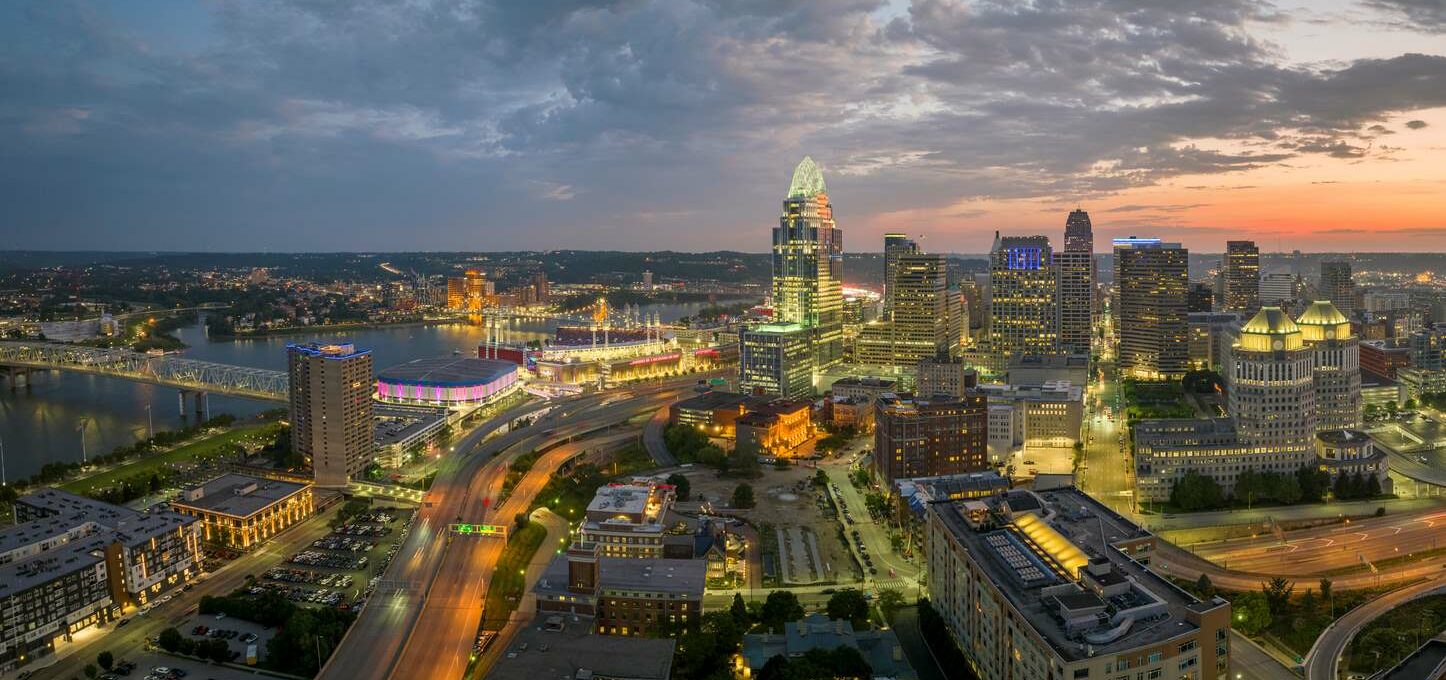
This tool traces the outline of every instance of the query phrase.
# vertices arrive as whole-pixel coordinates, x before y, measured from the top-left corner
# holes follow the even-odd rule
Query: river
[[[0,381],[0,440],[4,453],[4,476],[7,481],[28,477],[48,462],[78,461],[82,459],[82,435],[86,455],[97,455],[145,437],[148,429],[178,429],[194,421],[194,415],[179,413],[176,389],[98,376],[57,371],[31,374],[33,384],[10,391],[8,381]],[[198,322],[175,333],[188,347],[184,357],[247,367],[286,370],[285,345],[292,342],[346,340],[373,351],[374,365],[378,370],[413,359],[451,354],[455,350],[473,356],[485,335],[484,327],[467,324],[401,326],[362,329],[339,333],[275,336],[253,339],[210,341],[203,324]],[[216,395],[209,398],[211,415],[229,413],[241,418],[284,405],[279,402],[266,402]],[[505,328],[506,339],[514,343],[549,337],[557,322],[510,321]],[[689,315],[709,305],[701,303],[647,305],[640,308],[645,313],[657,312],[665,322]]]

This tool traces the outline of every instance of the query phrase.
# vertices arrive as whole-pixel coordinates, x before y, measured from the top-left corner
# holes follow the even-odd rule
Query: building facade
[[[884,278],[883,313],[882,318],[886,320],[892,317],[894,306],[894,289],[898,260],[901,255],[920,252],[917,243],[902,233],[885,233],[884,238]]]
[[[1319,297],[1332,302],[1338,310],[1349,318],[1353,317],[1355,312],[1355,288],[1352,271],[1352,266],[1349,261],[1322,261],[1320,265],[1320,286]]]
[[[798,324],[811,330],[814,368],[821,371],[838,363],[843,358],[842,233],[836,226],[822,173],[811,158],[805,157],[795,169],[778,227],[773,230],[772,261],[772,295],[775,322]]]
[[[1181,377],[1189,369],[1188,324],[1188,251],[1177,243],[1165,243],[1157,239],[1131,237],[1114,241],[1116,301],[1115,308],[1115,326],[1118,337],[1118,366],[1123,375],[1151,379]]]
[[[813,378],[815,367],[815,330],[796,323],[775,323],[758,326],[740,333],[740,389],[746,393],[776,396],[787,399],[805,398],[813,394]]]
[[[875,403],[875,436],[874,465],[889,486],[899,479],[966,473],[983,470],[988,466],[988,438],[987,401],[983,394],[975,392],[962,398],[942,397],[917,397],[907,394],[882,396]]]
[[[268,479],[233,473],[228,473],[182,491],[180,497],[171,503],[176,512],[200,519],[203,539],[236,550],[251,550],[278,533],[310,516],[314,510],[311,484]]]
[[[912,367],[925,357],[950,354],[959,346],[961,326],[950,317],[962,314],[961,304],[951,305],[945,277],[946,259],[941,255],[910,252],[896,254],[893,266],[895,277],[891,283],[892,312],[888,319],[862,326],[857,341],[856,358],[859,363],[876,366]]]
[[[1045,236],[1003,237],[996,233],[990,256],[990,290],[989,349],[1002,357],[1026,355],[1051,355],[1057,353],[1059,346],[1057,283],[1049,239]]]
[[[580,540],[597,546],[600,555],[610,557],[647,559],[663,557],[665,518],[675,499],[675,491],[671,485],[648,483],[644,484],[612,484],[599,488],[587,507],[580,531]]]
[[[1349,320],[1328,301],[1315,301],[1297,319],[1304,343],[1314,351],[1314,366],[1313,370],[1317,417],[1318,430],[1347,430],[1361,427],[1363,417],[1359,341],[1353,333]]]
[[[360,350],[349,344],[309,344],[288,344],[289,410],[292,449],[310,460],[317,486],[342,487],[369,464],[374,455],[372,397],[375,390],[371,350]]]
[[[1248,317],[1253,315],[1261,305],[1260,291],[1261,283],[1259,250],[1254,241],[1228,241],[1222,264],[1222,271],[1224,295],[1222,302],[1222,311],[1239,313]]]
[[[1058,284],[1059,348],[1066,353],[1089,354],[1098,316],[1095,301],[1095,287],[1096,273],[1093,246],[1092,227],[1088,213],[1082,210],[1074,210],[1067,217],[1063,250],[1055,253],[1053,259]]]

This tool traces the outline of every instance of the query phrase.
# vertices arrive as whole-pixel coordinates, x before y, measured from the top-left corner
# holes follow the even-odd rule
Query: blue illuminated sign
[[[1007,268],[1011,270],[1037,270],[1043,267],[1043,251],[1041,247],[1011,247],[1006,250]]]

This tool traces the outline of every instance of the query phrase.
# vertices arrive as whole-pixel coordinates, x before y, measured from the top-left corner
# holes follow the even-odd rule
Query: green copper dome
[[[811,198],[827,192],[821,170],[811,157],[805,156],[803,160],[797,165],[793,174],[787,198]]]

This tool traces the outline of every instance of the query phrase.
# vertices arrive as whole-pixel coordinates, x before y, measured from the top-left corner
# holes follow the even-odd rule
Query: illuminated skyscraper
[[[895,265],[895,278],[891,288],[894,292],[894,312],[891,319],[863,326],[857,344],[857,353],[860,363],[879,366],[913,367],[922,359],[953,354],[959,343],[959,330],[963,313],[955,291],[953,305],[946,285],[946,258],[941,255],[910,252],[900,254]]]
[[[1067,217],[1065,233],[1065,250],[1054,254],[1054,261],[1058,282],[1059,343],[1062,350],[1068,353],[1090,354],[1091,340],[1097,317],[1094,290],[1096,276],[1093,249],[1092,227],[1088,213],[1082,210],[1074,210]]]
[[[1337,309],[1349,319],[1355,312],[1355,289],[1350,261],[1322,261],[1320,265],[1320,275],[1321,281],[1319,297],[1332,302]]]
[[[1296,319],[1305,345],[1314,350],[1314,381],[1319,431],[1361,428],[1363,412],[1358,338],[1353,334],[1349,320],[1328,301],[1315,301]]]
[[[1118,338],[1118,367],[1125,375],[1145,378],[1180,377],[1189,369],[1188,278],[1188,251],[1177,243],[1162,243],[1160,239],[1132,237],[1114,240],[1116,303],[1114,309]]]
[[[903,234],[897,233],[886,233],[884,237],[884,257],[885,261],[884,280],[884,304],[883,319],[891,318],[894,308],[894,293],[895,281],[898,259],[903,254],[920,252],[917,243]]]
[[[822,173],[811,158],[805,157],[795,169],[778,227],[773,230],[772,288],[775,322],[797,324],[812,329],[814,337],[814,370],[821,370],[841,361],[843,352],[842,313],[842,232],[836,227]]]
[[[1222,264],[1222,271],[1224,294],[1221,311],[1234,312],[1251,317],[1261,304],[1260,289],[1261,285],[1259,249],[1253,241],[1228,241]]]
[[[1315,364],[1315,350],[1305,343],[1301,328],[1280,308],[1266,306],[1242,327],[1239,342],[1232,348],[1230,364],[1226,369],[1228,409],[1241,440],[1253,453],[1272,454],[1260,458],[1267,462],[1257,467],[1258,471],[1290,472],[1313,459],[1315,436],[1318,430]]]
[[[1052,263],[1052,255],[1048,236],[1001,237],[997,232],[990,257],[990,284],[991,290],[989,336],[991,349],[1003,357],[1026,355],[1049,355],[1057,353],[1059,344],[1056,277]]]
[[[316,484],[323,487],[344,487],[351,477],[360,474],[374,457],[374,434],[372,418],[372,396],[375,391],[371,350],[358,350],[351,344],[310,344],[287,345],[288,360],[290,437],[292,450],[310,459]]]

